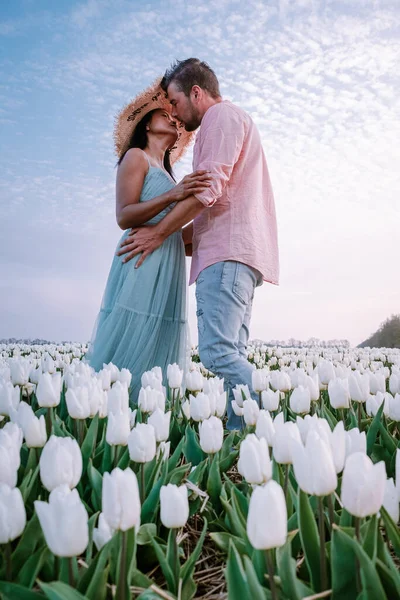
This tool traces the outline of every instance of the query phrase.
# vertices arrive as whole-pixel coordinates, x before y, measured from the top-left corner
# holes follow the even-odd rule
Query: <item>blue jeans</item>
[[[206,368],[219,377],[223,377],[229,392],[227,409],[228,415],[227,429],[241,429],[242,425],[241,418],[235,415],[230,405],[233,398],[232,388],[239,384],[247,384],[252,390],[252,374],[253,368],[247,359],[245,350],[248,342],[250,321],[255,287],[262,284],[262,278],[259,272],[243,263],[232,261],[224,261],[212,265],[204,269],[199,275],[196,282],[196,291],[199,349],[200,360]]]

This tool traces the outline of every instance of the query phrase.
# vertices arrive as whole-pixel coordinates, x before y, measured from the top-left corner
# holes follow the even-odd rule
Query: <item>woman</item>
[[[141,384],[140,380],[143,372],[159,365],[165,373],[168,364],[177,362],[183,369],[186,357],[186,295],[185,250],[181,231],[169,237],[143,264],[139,270],[134,268],[139,257],[124,264],[122,256],[114,256],[91,343],[86,359],[96,370],[100,370],[104,363],[113,362],[117,367],[130,369],[132,375],[130,398],[132,403],[136,403]],[[150,88],[141,94],[121,111],[117,118],[114,136],[119,159],[116,186],[116,215],[118,224],[125,232],[118,244],[118,249],[130,228],[145,224],[155,224],[164,217],[174,204],[209,186],[209,177],[205,171],[194,173],[186,177],[176,186],[170,165],[180,158],[193,135],[181,128],[179,132],[167,109],[168,103],[157,81]]]

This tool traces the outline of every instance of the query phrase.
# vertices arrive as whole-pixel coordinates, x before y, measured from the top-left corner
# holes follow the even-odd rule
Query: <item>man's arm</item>
[[[191,221],[203,211],[205,207],[195,196],[190,197],[176,205],[159,223],[153,226],[145,227],[132,230],[130,234],[122,243],[117,255],[125,254],[123,262],[127,262],[137,255],[143,253],[135,266],[136,269],[142,264],[146,257],[150,254],[164,242],[167,237],[179,230],[185,225]]]

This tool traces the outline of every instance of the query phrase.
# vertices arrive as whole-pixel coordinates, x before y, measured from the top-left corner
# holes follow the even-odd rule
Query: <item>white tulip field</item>
[[[151,599],[314,600],[400,600],[400,534],[398,529],[400,493],[400,350],[338,347],[280,348],[255,342],[246,349],[254,369],[252,387],[236,386],[230,399],[223,381],[204,369],[194,348],[187,372],[172,364],[164,374],[158,366],[142,375],[138,406],[130,406],[131,372],[108,363],[98,374],[85,362],[86,344],[0,344],[0,598],[7,600]],[[227,401],[241,423],[241,429],[227,430]]]

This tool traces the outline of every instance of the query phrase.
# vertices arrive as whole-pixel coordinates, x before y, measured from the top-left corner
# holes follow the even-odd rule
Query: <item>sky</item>
[[[217,74],[223,96],[251,114],[260,131],[274,191],[278,223],[281,273],[280,286],[265,284],[256,290],[250,336],[265,340],[348,339],[353,346],[368,338],[389,315],[400,312],[400,70],[400,5],[398,0],[202,0],[147,0],[5,0],[0,5],[0,337],[86,341],[90,338],[115,248],[122,233],[115,223],[115,157],[112,138],[114,117],[121,107],[159,76],[175,60],[194,56],[207,61]],[[197,341],[194,286],[189,289],[189,319],[193,342]],[[191,171],[191,150],[175,169],[178,179]]]

